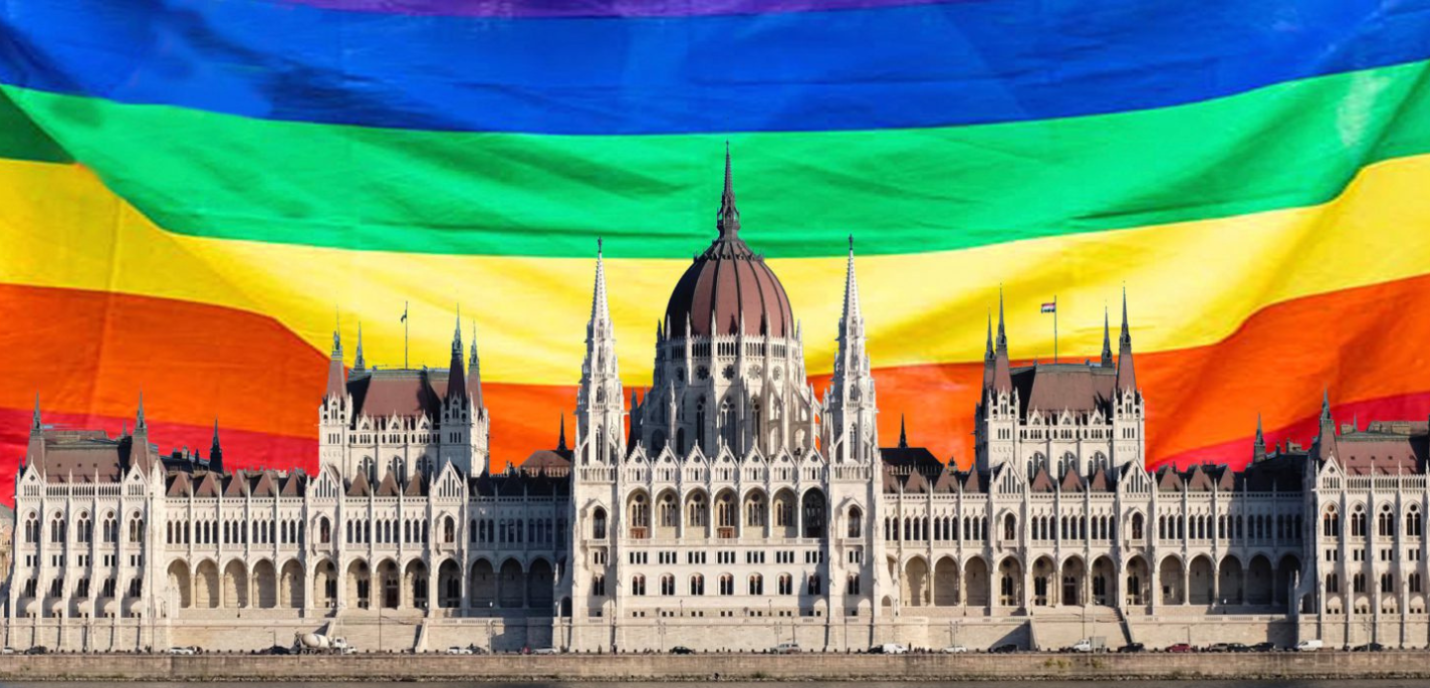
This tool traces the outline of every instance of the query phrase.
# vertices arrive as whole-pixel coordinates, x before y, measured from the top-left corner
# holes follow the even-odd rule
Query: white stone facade
[[[1266,450],[1259,430],[1245,471],[1211,465],[1145,470],[1146,402],[1136,382],[1126,309],[1116,358],[1108,335],[1099,362],[1011,366],[1001,312],[996,341],[990,324],[972,470],[961,471],[904,442],[882,447],[877,430],[878,405],[851,245],[833,380],[821,399],[806,381],[801,334],[778,280],[743,243],[728,170],[717,239],[677,286],[657,339],[652,388],[626,403],[599,254],[575,415],[575,446],[534,453],[521,467],[492,474],[475,342],[465,362],[459,326],[447,370],[369,369],[359,348],[350,372],[335,336],[327,390],[319,406],[320,471],[225,471],[217,429],[208,459],[186,451],[161,455],[150,440],[141,405],[133,432],[51,430],[42,425],[38,403],[25,462],[16,479],[13,554],[5,600],[5,643],[121,651],[192,643],[215,649],[254,649],[289,642],[295,630],[320,630],[347,637],[364,650],[554,647],[575,651],[767,648],[784,641],[827,650],[861,649],[873,643],[1062,646],[1087,633],[1106,636],[1109,644],[1324,639],[1331,645],[1425,646],[1430,638],[1426,615],[1424,514],[1430,511],[1425,423],[1377,423],[1335,431],[1327,407],[1315,442]]]

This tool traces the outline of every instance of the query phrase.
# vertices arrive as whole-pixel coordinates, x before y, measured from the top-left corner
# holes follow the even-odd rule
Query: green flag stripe
[[[744,235],[770,256],[840,256],[850,231],[861,236],[861,253],[900,253],[955,249],[1038,237],[1197,220],[1320,203],[1336,196],[1361,166],[1387,158],[1430,152],[1430,63],[1421,62],[1282,84],[1229,98],[1178,107],[1092,117],[952,128],[832,132],[747,133],[730,136]],[[607,256],[682,257],[712,234],[721,180],[724,135],[570,136],[433,132],[263,121],[162,106],[138,106],[10,88],[7,93],[74,157],[97,170],[108,185],[169,231],[205,236],[349,248],[432,253],[549,256],[590,256],[595,235],[605,235]]]

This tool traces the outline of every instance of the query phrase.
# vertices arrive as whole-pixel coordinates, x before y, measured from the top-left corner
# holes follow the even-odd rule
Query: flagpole
[[[408,302],[404,301],[404,313],[402,319],[404,326],[404,369],[408,368]]]
[[[1054,363],[1058,363],[1058,350],[1057,341],[1058,337],[1057,324],[1058,316],[1057,301],[1057,297],[1055,294],[1054,301]]]

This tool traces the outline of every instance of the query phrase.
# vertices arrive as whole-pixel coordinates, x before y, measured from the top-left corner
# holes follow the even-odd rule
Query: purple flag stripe
[[[863,9],[966,2],[968,0],[278,0],[277,4],[304,5],[333,10],[427,16],[462,16],[508,18],[616,18],[736,15]]]

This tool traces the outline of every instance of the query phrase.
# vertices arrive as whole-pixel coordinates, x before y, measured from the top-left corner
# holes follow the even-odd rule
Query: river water
[[[877,682],[797,681],[719,681],[722,687],[745,688],[797,687],[802,688],[929,688],[954,686],[960,688],[1087,688],[1105,681],[970,681],[948,682],[908,681]],[[1430,682],[1393,679],[1375,679],[1371,681],[1245,681],[1202,681],[1187,678],[1187,681],[1116,681],[1119,688],[1426,688]],[[255,688],[255,682],[205,682],[201,684],[184,684],[180,682],[121,682],[105,681],[83,682],[62,681],[58,682],[0,682],[0,688],[176,688],[182,685],[201,685],[205,688]],[[594,685],[603,688],[649,688],[656,682],[589,682],[567,681],[498,682],[422,681],[422,688],[531,688],[535,687],[578,688]],[[349,686],[355,688],[411,688],[413,682],[368,682],[336,681],[332,682],[265,682],[264,688],[333,688]]]

